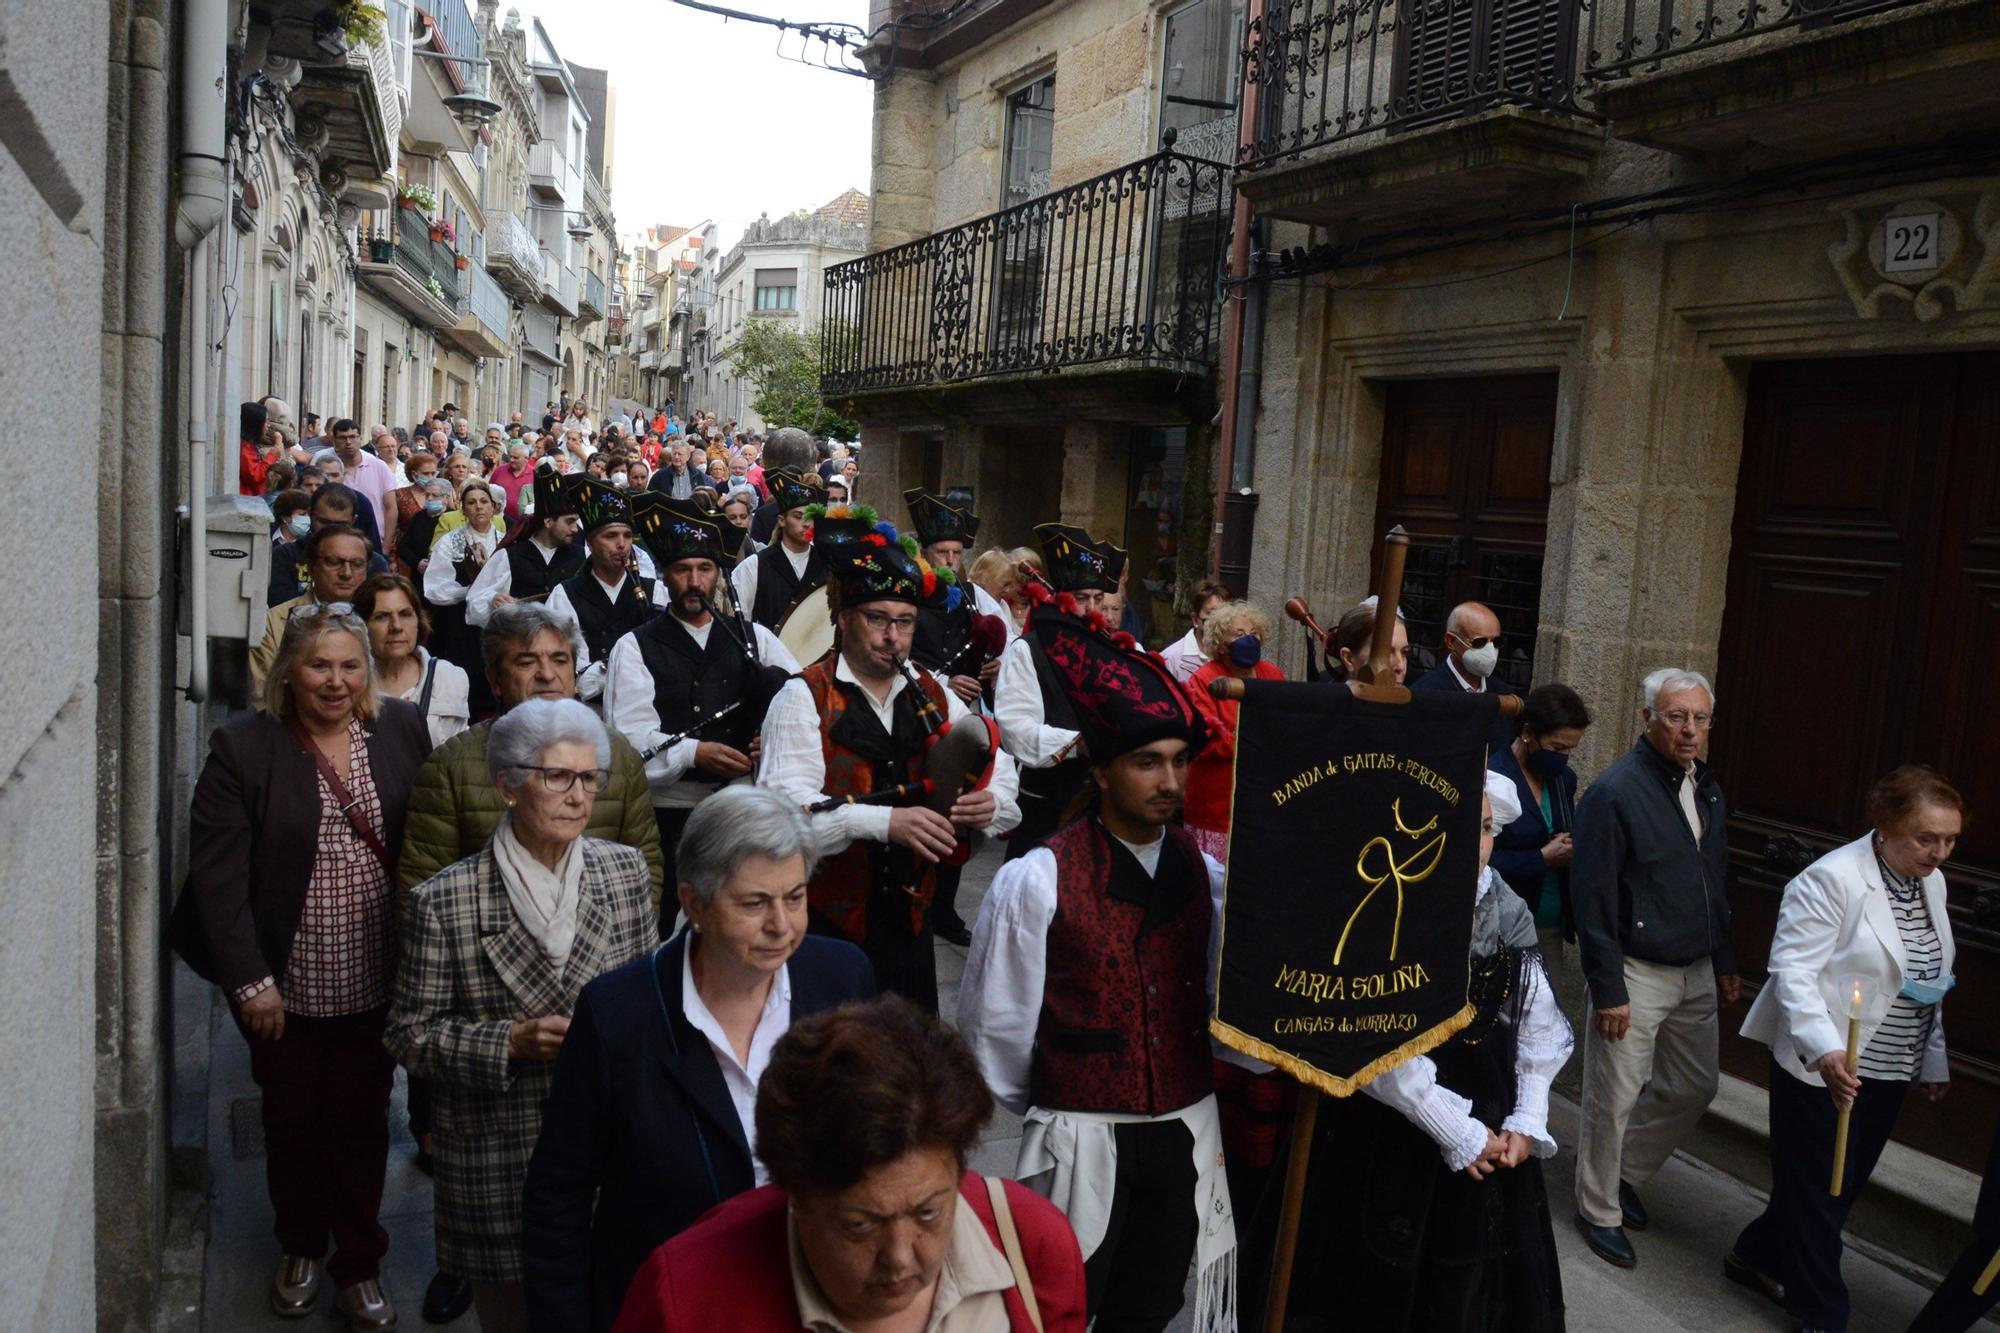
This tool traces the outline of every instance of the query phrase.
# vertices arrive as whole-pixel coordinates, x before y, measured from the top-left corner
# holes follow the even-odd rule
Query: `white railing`
[[[539,275],[542,269],[543,253],[536,238],[525,222],[515,212],[497,214],[496,221],[488,228],[487,239],[489,262],[497,259],[511,263],[529,275]]]
[[[554,140],[544,139],[537,142],[529,152],[529,173],[532,180],[557,192],[565,207],[581,207],[583,202],[580,176],[575,167],[558,148]]]
[[[386,43],[372,42],[349,48],[346,59],[349,67],[366,73],[382,126],[385,154],[382,176],[393,177],[397,172],[399,139],[402,120],[402,107],[397,85],[395,62]]]
[[[578,308],[578,284],[576,271],[568,267],[551,251],[543,251],[542,280],[545,294],[554,296],[566,315],[574,317]]]
[[[479,322],[496,335],[496,341],[505,342],[509,339],[511,320],[511,307],[507,296],[495,281],[481,268],[474,266],[465,274],[471,280],[465,284],[460,307],[461,311],[471,313]]]

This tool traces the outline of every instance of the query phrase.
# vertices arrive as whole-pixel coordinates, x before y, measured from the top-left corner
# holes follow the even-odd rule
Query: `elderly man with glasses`
[[[1500,662],[1503,631],[1499,618],[1486,604],[1468,601],[1453,608],[1444,623],[1444,655],[1436,665],[1410,682],[1410,689],[1485,693]],[[1519,724],[1502,713],[1497,714],[1488,749],[1497,752],[1512,743]]]
[[[1626,1231],[1644,1229],[1649,1217],[1636,1189],[1651,1179],[1705,1111],[1719,1084],[1719,1009],[1739,999],[1740,983],[1730,943],[1725,803],[1713,773],[1700,757],[1712,723],[1716,696],[1707,678],[1691,669],[1663,668],[1644,678],[1643,737],[1590,786],[1576,811],[1571,890],[1578,944],[1593,1011],[1586,1032],[1577,1184],[1577,1224],[1594,1254],[1619,1267],[1632,1268],[1638,1260]]]

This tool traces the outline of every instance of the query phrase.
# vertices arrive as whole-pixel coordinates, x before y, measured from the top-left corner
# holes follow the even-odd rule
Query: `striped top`
[[[1917,1077],[1937,1009],[1898,994],[1859,1057],[1859,1072],[1863,1078],[1910,1082]],[[1921,880],[1906,879],[1889,868],[1878,856],[1878,865],[1888,892],[1906,958],[1906,975],[1915,981],[1936,982],[1942,971],[1942,947],[1939,933],[1931,919]]]

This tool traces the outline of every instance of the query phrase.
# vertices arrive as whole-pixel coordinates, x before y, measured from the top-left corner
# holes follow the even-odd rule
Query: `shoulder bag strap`
[[[395,872],[394,861],[359,809],[359,802],[352,797],[327,758],[296,719],[291,719],[290,724],[292,732],[303,748],[313,759],[321,776],[327,783],[343,814],[356,834],[368,847],[393,880]]]
[[[1001,1242],[1030,1321],[1037,1333],[1043,1333],[1044,1325],[1035,1294],[1032,1279],[1026,1263],[1002,1178],[995,1176],[984,1177]]]
[[[426,668],[419,699],[417,705],[424,718],[428,718],[438,659],[433,655],[427,659]]]

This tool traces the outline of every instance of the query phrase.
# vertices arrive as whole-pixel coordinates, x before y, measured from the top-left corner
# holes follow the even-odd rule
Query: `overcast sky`
[[[871,84],[863,79],[791,62],[779,54],[779,32],[765,25],[730,21],[663,0],[544,0],[519,5],[524,17],[539,17],[565,60],[606,69],[616,94],[611,195],[621,240],[656,222],[687,226],[713,218],[724,250],[763,212],[776,216],[801,208],[815,209],[851,187],[869,191]],[[865,0],[723,0],[734,8],[793,19],[866,23]],[[801,40],[786,35],[785,54],[797,54]]]

